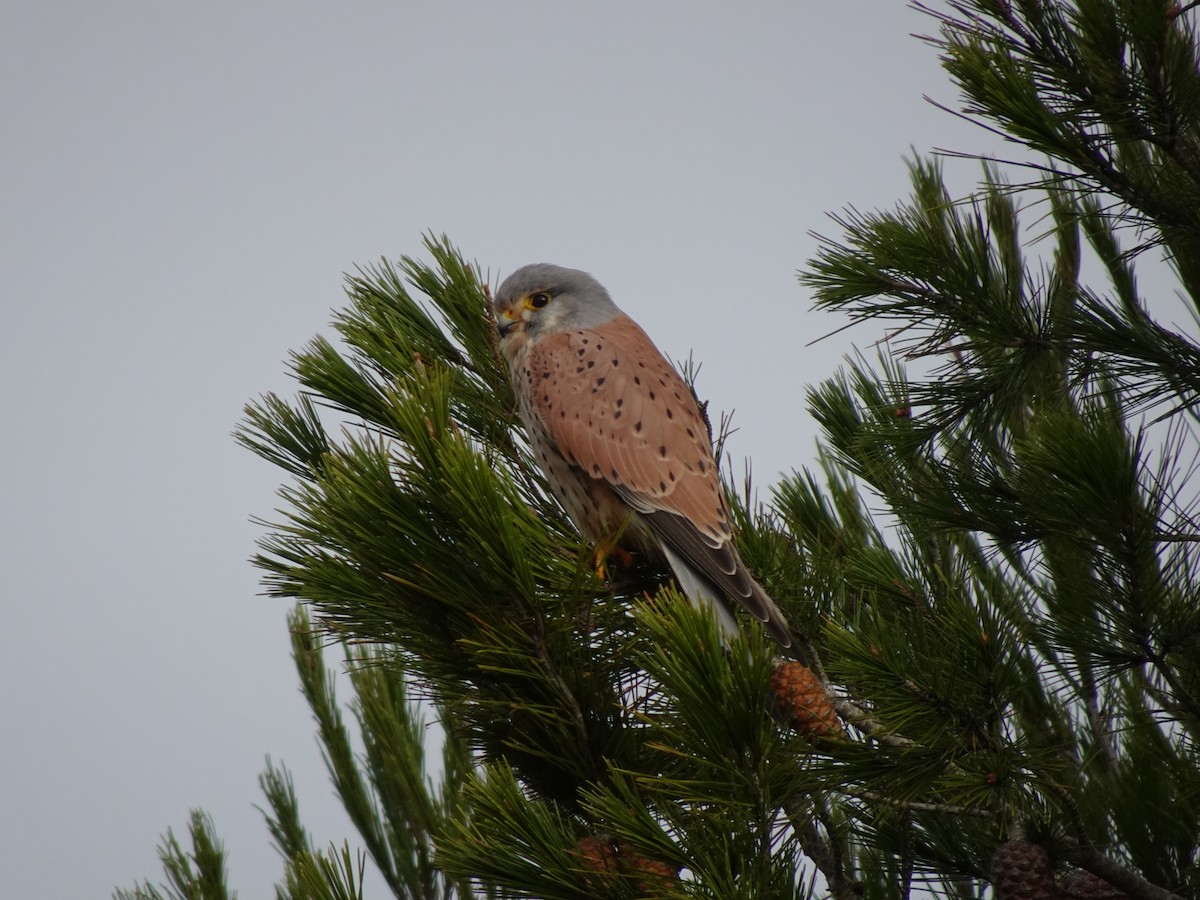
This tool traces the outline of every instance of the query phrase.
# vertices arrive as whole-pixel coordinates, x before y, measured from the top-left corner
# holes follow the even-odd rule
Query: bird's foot
[[[611,584],[613,580],[610,570],[610,561],[615,562],[617,569],[629,569],[633,567],[635,560],[632,553],[617,545],[615,541],[606,541],[596,546],[594,557],[594,565],[597,576],[607,584]]]

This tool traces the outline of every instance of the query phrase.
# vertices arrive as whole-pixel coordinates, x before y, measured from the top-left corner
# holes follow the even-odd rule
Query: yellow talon
[[[630,567],[633,562],[632,554],[617,545],[616,538],[610,538],[597,545],[594,554],[594,567],[597,577],[605,582],[609,581],[607,561],[610,556],[616,559],[619,566]]]

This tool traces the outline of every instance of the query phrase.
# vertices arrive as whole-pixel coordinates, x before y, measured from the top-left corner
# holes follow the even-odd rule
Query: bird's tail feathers
[[[683,593],[694,602],[704,607],[713,609],[723,636],[731,639],[739,635],[739,626],[725,598],[719,595],[705,579],[697,573],[680,556],[664,543],[662,549]]]
[[[663,542],[661,547],[683,593],[696,603],[713,610],[724,639],[731,639],[739,633],[739,624],[732,610],[732,601],[714,587],[708,579],[698,573],[676,552]],[[794,659],[808,665],[807,655],[792,634],[786,620],[770,598],[756,581],[750,579],[751,590],[755,592],[753,606],[768,611],[768,617],[762,622],[763,626],[779,645],[779,651],[784,657]]]

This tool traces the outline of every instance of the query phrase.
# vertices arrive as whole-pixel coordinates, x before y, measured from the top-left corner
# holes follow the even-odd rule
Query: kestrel
[[[737,633],[731,604],[741,604],[784,649],[793,645],[788,625],[779,609],[747,570],[737,550],[706,422],[687,384],[639,326],[616,306],[605,289],[587,272],[536,263],[516,270],[500,286],[493,301],[501,350],[509,365],[518,405],[534,453],[553,492],[582,533],[604,547],[617,537],[622,547],[665,558],[685,595],[715,609],[723,631]]]

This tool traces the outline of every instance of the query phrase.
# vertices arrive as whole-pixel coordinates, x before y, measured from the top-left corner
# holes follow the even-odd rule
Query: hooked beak
[[[511,310],[506,310],[496,317],[498,330],[501,338],[505,337],[515,328],[522,323],[522,319],[518,316],[514,316]]]

